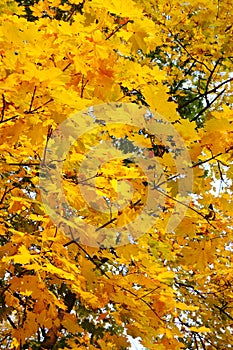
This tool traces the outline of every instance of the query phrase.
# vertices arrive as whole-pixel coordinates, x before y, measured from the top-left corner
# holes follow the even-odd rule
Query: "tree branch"
[[[16,119],[16,118],[20,116],[18,115],[11,117],[7,119],[3,120],[0,121],[0,125],[2,123],[8,122],[8,121]]]
[[[72,63],[71,62],[67,64],[62,70],[64,73],[66,69],[67,70],[70,66]]]
[[[215,229],[217,228],[209,221],[208,217],[197,210],[182,202],[175,198],[174,198],[166,193],[162,192],[156,185],[153,189],[154,189],[160,193],[164,196],[180,204],[188,209],[189,209],[196,213],[208,222],[208,224],[214,228]]]
[[[213,93],[217,92],[218,89],[224,85],[232,81],[233,79],[233,78],[231,78],[227,79],[228,80],[222,82],[217,86],[207,92],[206,92],[199,94],[190,100],[185,102],[185,103],[177,108],[177,110],[178,110],[182,109],[186,107],[191,103],[199,99],[200,98],[205,96],[211,93]]]
[[[14,166],[40,166],[40,163],[31,163],[33,162],[25,163],[12,163],[0,162],[1,163],[3,163],[7,165]]]
[[[107,36],[106,40],[108,40],[117,32],[123,27],[129,23],[130,21],[131,23],[131,20],[127,20],[127,21],[119,26],[114,30]]]
[[[2,94],[2,103],[3,107],[2,105],[1,117],[1,121],[0,122],[3,122],[5,111],[6,105],[5,96],[6,95]]]
[[[31,100],[28,112],[29,114],[32,110],[32,106],[34,101],[36,89],[37,88],[35,85],[34,89]]]
[[[191,122],[196,121],[210,106],[224,93],[226,89],[223,89],[215,98],[200,111],[196,116],[191,119]]]
[[[46,140],[46,144],[44,150],[44,151],[42,162],[42,166],[46,165],[45,164],[47,150],[49,139],[51,138],[52,134],[52,126],[50,126],[52,125],[48,126],[47,136]]]
[[[206,350],[206,348],[202,338],[200,334],[198,333],[196,333],[196,334],[200,341],[202,346],[203,350]]]
[[[83,251],[89,259],[96,267],[101,273],[103,275],[109,279],[111,278],[107,275],[90,255],[77,241],[73,240],[63,245],[66,247],[70,245],[71,244],[76,244],[79,248],[79,249]],[[129,293],[135,297],[136,297],[136,300],[140,300],[149,307],[154,314],[162,321],[163,321],[160,317],[148,302],[143,299],[144,296],[140,297],[136,294],[128,289],[125,288],[119,285],[117,285],[118,288]],[[150,292],[148,294],[152,292],[150,290]],[[155,290],[159,288],[154,289]]]
[[[81,84],[81,89],[80,98],[83,98],[84,90],[89,80],[86,80],[86,82],[84,82],[84,75],[82,75]]]
[[[53,101],[55,99],[51,98],[50,99],[38,107],[33,109],[34,110],[28,111],[23,112],[26,114],[28,114],[33,113],[40,109],[44,106]]]
[[[83,252],[88,258],[96,267],[101,273],[103,275],[107,278],[110,279],[110,278],[101,268],[99,264],[98,266],[98,264],[84,248],[75,240],[73,240],[63,245],[65,247],[69,246],[69,245],[73,244],[77,245],[80,250],[83,251]],[[72,234],[71,235],[72,237]]]
[[[101,226],[99,227],[95,230],[96,232],[104,228],[113,222],[117,220],[117,218],[113,218]]]
[[[208,91],[209,85],[213,76],[214,73],[217,67],[221,60],[223,60],[223,59],[221,56],[215,63],[213,68],[207,80],[205,91],[206,101],[208,101],[209,102],[207,98]]]
[[[190,167],[190,168],[194,168],[198,166],[206,163],[218,157],[219,156],[220,156],[224,153],[220,152],[222,153],[218,153],[218,154],[207,159],[199,162],[191,166]]]
[[[14,323],[10,317],[11,316],[7,315],[7,319],[10,324],[11,325],[13,329],[17,329],[16,325]]]
[[[191,54],[187,49],[185,45],[177,38],[177,35],[173,35],[172,31],[171,33],[173,36],[176,42],[182,47],[192,60],[193,60],[198,63],[202,65],[210,72],[211,72],[211,70],[205,63],[200,61],[191,55]]]

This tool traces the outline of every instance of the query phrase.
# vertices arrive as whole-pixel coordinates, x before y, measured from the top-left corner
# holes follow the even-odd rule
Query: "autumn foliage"
[[[199,0],[188,1],[168,0],[84,0],[79,2],[74,0],[0,0],[1,103],[0,122],[0,255],[1,259],[0,272],[0,349],[130,349],[130,339],[137,338],[145,348],[162,350],[195,349],[222,350],[233,346],[232,234],[233,148],[232,52],[233,16],[231,1]]]

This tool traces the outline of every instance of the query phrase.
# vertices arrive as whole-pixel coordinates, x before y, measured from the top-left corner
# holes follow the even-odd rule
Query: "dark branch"
[[[164,196],[180,204],[188,209],[189,209],[196,213],[208,222],[208,224],[212,226],[215,230],[216,228],[209,220],[207,216],[203,214],[199,211],[182,202],[175,198],[174,198],[166,193],[162,192],[156,185],[153,189],[154,189],[160,193]]]
[[[211,70],[205,63],[200,61],[191,55],[191,54],[187,49],[185,45],[178,39],[176,35],[173,35],[173,33],[171,33],[174,37],[176,42],[182,47],[192,60],[193,60],[198,63],[202,65],[210,72],[211,72]]]
[[[224,93],[226,89],[223,89],[216,97],[201,110],[196,116],[191,119],[191,123],[193,121],[196,121],[210,106]]]
[[[3,122],[5,111],[6,105],[5,96],[6,95],[2,94],[2,106],[3,104],[2,108],[1,117],[1,122]]]
[[[62,70],[64,73],[66,69],[67,70],[71,64],[71,62],[67,64]]]
[[[40,163],[31,163],[33,162],[25,163],[5,163],[4,161],[4,164],[12,166],[40,166]],[[1,163],[3,163],[2,161]]]
[[[89,80],[86,80],[86,82],[84,82],[84,75],[82,75],[81,86],[81,90],[80,97],[83,98],[84,91],[87,84]]]
[[[217,92],[218,89],[224,85],[232,81],[233,79],[233,78],[231,78],[227,79],[228,80],[222,82],[218,85],[212,89],[207,92],[206,92],[199,94],[190,100],[186,102],[182,105],[177,108],[177,110],[178,110],[182,109],[186,107],[191,103],[199,99],[200,98],[205,96],[209,94]]]
[[[107,36],[106,40],[108,40],[117,32],[123,27],[129,23],[130,21],[131,23],[131,20],[127,20],[127,21],[119,26],[114,30]]]
[[[0,124],[4,122],[4,123],[15,119],[20,116],[18,115],[11,117],[7,119],[3,120],[0,121]]]
[[[16,325],[14,323],[10,317],[10,316],[7,315],[7,319],[10,324],[11,325],[13,329],[17,329]]]
[[[34,89],[31,100],[29,110],[28,112],[29,114],[32,110],[32,106],[34,101],[36,90],[37,87],[35,85]]]
[[[53,101],[53,98],[50,99],[38,107],[30,111],[25,111],[25,114],[28,114],[33,113],[37,111],[49,103]]]
[[[99,227],[95,230],[96,232],[104,228],[113,222],[117,220],[117,218],[113,218],[101,226]]]
[[[48,126],[47,136],[46,143],[44,150],[43,158],[42,162],[42,166],[46,165],[45,164],[47,150],[49,139],[51,138],[52,134],[52,126],[50,126],[52,125]]]

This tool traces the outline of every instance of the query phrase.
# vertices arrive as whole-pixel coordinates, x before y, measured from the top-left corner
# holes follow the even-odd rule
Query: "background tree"
[[[2,104],[0,121],[1,131],[1,176],[0,214],[1,248],[0,290],[1,347],[7,349],[128,349],[130,345],[127,335],[140,338],[143,345],[150,349],[225,349],[232,344],[232,210],[232,84],[232,5],[230,1],[195,1],[191,3],[176,1],[119,0],[65,1],[56,0],[30,1],[1,1],[1,88]],[[108,246],[103,238],[98,247],[91,247],[68,238],[53,224],[43,205],[39,185],[39,176],[43,176],[43,166],[48,158],[47,147],[57,126],[69,116],[88,107],[106,102],[127,102],[150,107],[165,117],[179,132],[190,154],[194,180],[190,203],[182,202],[176,183],[181,180],[171,160],[175,155],[153,142],[150,130],[136,130],[130,126],[122,130],[110,130],[100,123],[98,131],[91,140],[89,133],[76,144],[65,163],[63,171],[64,188],[69,202],[91,222],[95,220],[92,210],[84,207],[77,190],[80,181],[74,167],[75,161],[78,165],[94,143],[98,144],[101,135],[126,152],[143,152],[149,168],[152,156],[159,159],[166,181],[165,201],[150,230],[137,239],[132,238],[125,247],[117,239],[114,247]],[[133,204],[144,201],[148,184],[127,155],[126,159],[95,176],[103,196],[110,200],[116,195],[113,184],[121,174],[122,179],[131,177],[140,196]],[[180,203],[187,208],[186,215],[176,229],[168,233],[165,226],[176,204]],[[140,206],[132,205],[129,217],[140,212]],[[154,192],[161,191],[161,183],[157,180]],[[117,220],[127,221],[128,216],[118,214]],[[50,191],[51,201],[56,199],[56,192]],[[135,137],[135,142],[129,141],[130,135]]]

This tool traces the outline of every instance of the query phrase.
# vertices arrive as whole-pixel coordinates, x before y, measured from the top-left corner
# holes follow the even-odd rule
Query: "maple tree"
[[[196,0],[189,2],[154,0],[113,0],[99,1],[25,0],[9,1],[1,0],[1,25],[0,29],[1,51],[1,116],[0,234],[1,248],[0,289],[1,349],[130,349],[129,335],[137,339],[148,349],[225,349],[232,346],[232,222],[232,133],[233,129],[232,94],[232,3],[228,0],[218,1]]]

